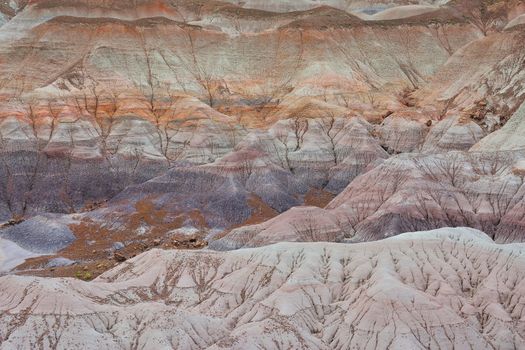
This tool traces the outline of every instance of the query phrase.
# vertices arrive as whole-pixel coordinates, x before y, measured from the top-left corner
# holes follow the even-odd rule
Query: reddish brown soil
[[[238,226],[243,226],[256,224],[261,223],[270,219],[280,214],[274,209],[269,206],[259,197],[253,194],[248,203],[253,209],[252,215],[243,223]]]
[[[323,208],[335,197],[335,195],[329,192],[323,190],[317,189],[312,188],[305,196],[304,199],[304,204],[308,206],[314,206],[318,207]]]
[[[152,248],[179,249],[200,249],[208,245],[203,239],[203,234],[197,234],[193,236],[176,236],[166,237],[166,233],[175,229],[180,228],[186,216],[182,215],[169,219],[166,212],[162,209],[156,209],[151,198],[139,201],[135,206],[136,212],[126,218],[126,224],[117,228],[110,228],[103,226],[99,223],[89,219],[85,219],[81,222],[70,226],[77,239],[70,245],[55,255],[45,256],[29,259],[23,264],[18,267],[19,274],[58,277],[75,277],[87,280],[93,279],[102,273],[120,263]],[[72,266],[51,268],[41,268],[58,256],[80,262]],[[194,211],[186,215],[200,227],[205,228],[205,221],[201,214]],[[126,242],[125,248],[114,252],[111,248],[114,242]],[[135,234],[136,230],[144,224],[151,228],[148,232],[142,235]]]

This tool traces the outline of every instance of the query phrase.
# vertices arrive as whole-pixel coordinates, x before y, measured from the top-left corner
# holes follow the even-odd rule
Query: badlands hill
[[[0,3],[0,275],[0,345],[0,349],[34,348],[185,349],[263,348],[267,349],[434,348],[512,349],[525,347],[521,311],[522,244],[525,240],[525,25],[525,3],[521,0],[453,0],[449,1],[357,0],[295,1],[133,0],[13,0]]]
[[[224,253],[152,250],[106,273],[89,283],[72,279],[48,279],[16,276],[0,277],[0,340],[2,349],[27,348],[67,349],[73,347],[88,349],[400,349],[507,349],[525,347],[523,329],[524,267],[523,244],[503,246],[494,244],[484,233],[470,229],[443,229],[436,231],[407,234],[379,242],[350,245],[323,243],[282,243],[272,246]]]

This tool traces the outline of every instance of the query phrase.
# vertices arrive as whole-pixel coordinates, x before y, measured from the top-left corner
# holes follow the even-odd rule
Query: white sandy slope
[[[524,347],[525,261],[524,244],[496,245],[482,232],[464,228],[448,229],[407,234],[382,241],[350,245],[329,243],[281,243],[266,247],[225,252],[152,250],[125,263],[89,283],[73,279],[49,279],[32,277],[10,276],[0,278],[0,349],[193,349],[508,349]]]
[[[0,274],[7,272],[23,262],[30,257],[34,257],[38,255],[22,248],[15,243],[4,239],[0,238]]]

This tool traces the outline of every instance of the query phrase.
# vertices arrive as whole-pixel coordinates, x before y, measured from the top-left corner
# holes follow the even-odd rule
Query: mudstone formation
[[[0,2],[0,349],[525,349],[525,3],[521,0],[44,0],[13,0]]]

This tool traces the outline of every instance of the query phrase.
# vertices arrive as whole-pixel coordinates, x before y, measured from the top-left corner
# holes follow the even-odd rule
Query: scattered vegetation
[[[75,277],[78,279],[85,281],[89,281],[93,279],[93,276],[91,272],[89,271],[78,271],[75,273]]]

